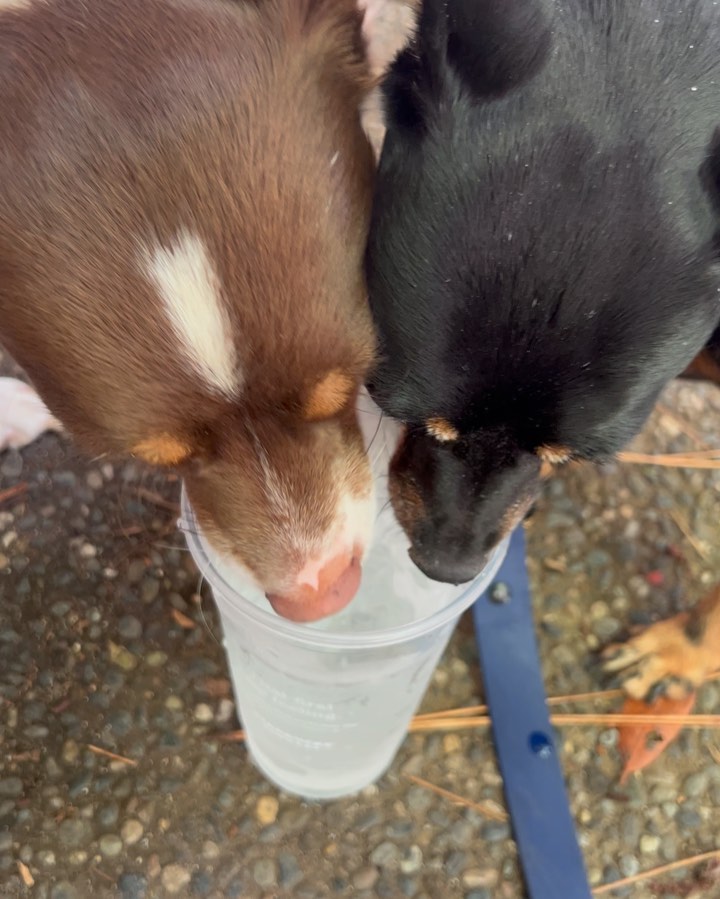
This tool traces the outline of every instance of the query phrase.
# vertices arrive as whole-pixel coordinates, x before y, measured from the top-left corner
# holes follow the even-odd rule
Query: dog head
[[[522,518],[540,489],[542,464],[611,457],[638,431],[663,385],[687,365],[709,334],[718,316],[717,283],[710,269],[711,222],[699,177],[672,187],[656,158],[656,136],[619,126],[633,119],[619,111],[617,120],[583,114],[594,101],[593,83],[578,88],[560,52],[553,56],[550,26],[542,3],[427,2],[415,44],[398,59],[385,85],[388,131],[380,163],[367,260],[371,304],[379,332],[380,360],[371,378],[371,392],[382,409],[408,426],[393,463],[391,489],[397,514],[411,538],[413,558],[425,572],[441,580],[463,581],[477,573],[492,546]]]

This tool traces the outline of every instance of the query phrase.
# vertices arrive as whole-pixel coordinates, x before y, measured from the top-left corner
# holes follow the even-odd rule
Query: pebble
[[[640,869],[640,864],[638,860],[634,855],[628,854],[623,854],[620,858],[619,864],[620,870],[625,877],[631,877],[637,874]]]
[[[265,888],[273,886],[277,883],[277,867],[276,863],[273,859],[266,858],[256,861],[253,867],[253,877],[258,886]]]
[[[144,875],[133,873],[124,873],[118,878],[117,885],[122,899],[144,899],[147,892],[147,880]]]
[[[157,650],[149,653],[145,659],[147,665],[153,668],[162,667],[167,662],[168,658],[167,653]]]
[[[88,853],[83,850],[72,850],[68,856],[68,861],[72,866],[77,867],[84,865],[87,861],[88,857]]]
[[[105,829],[113,828],[119,820],[120,811],[118,803],[112,802],[103,806],[97,813],[97,820],[101,827]]]
[[[143,630],[143,626],[139,619],[131,615],[121,617],[118,623],[118,632],[123,639],[133,640],[141,637]]]
[[[137,843],[143,835],[144,829],[140,821],[133,819],[129,819],[122,825],[121,832],[121,836],[122,840],[126,845],[131,846]]]
[[[498,872],[494,869],[488,869],[473,868],[468,870],[463,874],[462,881],[463,885],[469,888],[492,887],[498,882]]]
[[[36,853],[36,860],[39,865],[46,868],[54,867],[56,863],[55,853],[51,850],[42,849]]]
[[[60,881],[53,886],[50,893],[50,899],[80,899],[80,895],[75,887],[68,881]]]
[[[194,896],[205,896],[209,894],[212,889],[212,880],[207,871],[197,871],[192,876],[190,883],[190,893]]]
[[[214,860],[218,858],[220,854],[219,846],[215,842],[207,840],[203,843],[202,852],[203,857],[207,860]]]
[[[160,589],[160,583],[157,579],[148,577],[143,580],[140,586],[140,598],[142,602],[148,604],[153,602],[158,596]]]
[[[658,836],[650,834],[644,834],[640,839],[640,850],[643,854],[650,855],[655,854],[659,849],[661,840]]]
[[[682,830],[687,830],[699,827],[702,823],[702,819],[699,813],[693,809],[685,807],[681,807],[677,813],[675,819],[679,828]]]
[[[401,855],[399,847],[395,844],[389,841],[384,841],[375,848],[370,855],[370,861],[375,865],[381,868],[394,869],[398,867]]]
[[[113,858],[118,856],[122,850],[123,846],[122,841],[119,836],[112,834],[106,834],[101,837],[99,841],[99,847],[101,854],[108,858]]]
[[[277,797],[270,795],[264,795],[259,798],[255,810],[255,816],[258,822],[263,826],[271,824],[275,822],[277,818],[279,809],[279,803]]]
[[[418,845],[412,844],[405,852],[400,861],[400,870],[405,874],[413,874],[420,870],[423,860],[423,855],[422,851]]]
[[[23,785],[22,780],[18,777],[9,777],[0,779],[0,797],[17,798],[23,795]]]
[[[492,821],[483,826],[482,832],[482,836],[485,841],[491,843],[499,842],[509,838],[510,834],[510,827],[509,823],[501,821]]]
[[[132,671],[137,667],[138,661],[137,657],[126,648],[109,640],[108,646],[110,662],[125,671]]]
[[[291,890],[302,880],[304,875],[295,857],[289,853],[281,853],[278,858],[279,868],[279,875],[278,882],[281,887]]]
[[[11,849],[13,844],[13,840],[12,833],[8,831],[2,831],[0,834],[0,852],[7,851]]]
[[[213,721],[214,715],[212,708],[207,703],[201,703],[195,706],[193,716],[195,720],[201,723],[208,723]]]
[[[173,864],[166,865],[162,870],[161,881],[164,888],[169,894],[177,894],[187,886],[191,879],[191,874],[186,868],[179,864]]]
[[[87,821],[81,818],[67,818],[59,824],[57,831],[57,838],[60,844],[69,848],[77,848],[85,845],[91,841],[92,837],[92,827]]]
[[[376,867],[368,866],[357,870],[352,879],[353,886],[356,890],[363,891],[372,889],[375,885],[379,876],[379,872]]]
[[[687,777],[682,784],[682,791],[686,797],[695,798],[699,797],[707,792],[709,785],[709,777],[707,771],[701,771]]]

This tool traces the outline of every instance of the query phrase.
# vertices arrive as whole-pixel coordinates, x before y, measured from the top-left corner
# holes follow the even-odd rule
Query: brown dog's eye
[[[432,418],[425,423],[425,427],[428,434],[436,439],[440,442],[452,442],[458,440],[460,435],[456,428],[446,420],[442,418]]]

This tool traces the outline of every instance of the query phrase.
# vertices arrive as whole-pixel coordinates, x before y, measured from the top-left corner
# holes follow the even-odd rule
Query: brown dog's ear
[[[309,422],[322,421],[340,413],[347,404],[355,388],[355,381],[350,374],[337,369],[326,374],[311,390],[303,406],[302,411],[303,418]]]
[[[161,434],[141,441],[133,447],[131,452],[151,464],[161,466],[174,466],[186,461],[191,457],[193,450],[188,442],[168,434]]]

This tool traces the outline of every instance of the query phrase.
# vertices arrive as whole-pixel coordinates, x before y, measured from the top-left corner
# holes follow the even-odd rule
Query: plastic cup
[[[279,618],[259,590],[227,559],[219,558],[200,533],[183,490],[181,525],[193,558],[212,589],[220,617],[237,707],[251,758],[264,775],[284,791],[314,800],[328,800],[356,793],[380,777],[391,764],[461,613],[489,586],[505,555],[507,542],[497,547],[484,571],[472,582],[458,587],[430,581],[415,568],[407,553],[408,542],[387,504],[387,467],[395,442],[396,426],[382,418],[368,397],[361,397],[358,412],[376,477],[379,510],[375,538],[365,560],[360,590],[349,606],[334,616],[306,625]]]

